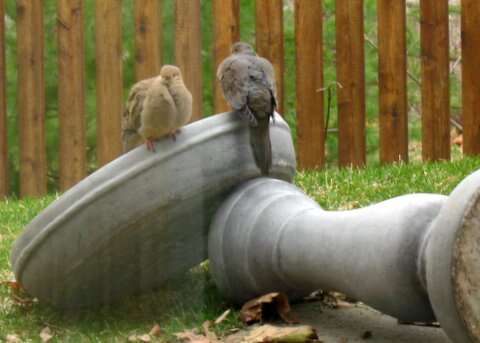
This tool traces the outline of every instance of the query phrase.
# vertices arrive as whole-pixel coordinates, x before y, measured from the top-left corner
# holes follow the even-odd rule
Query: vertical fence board
[[[59,0],[57,4],[58,60],[59,69],[58,84],[60,135],[59,143],[60,161],[60,190],[64,191],[79,182],[86,174],[86,141],[85,108],[85,84],[84,47],[84,23],[83,0]]]
[[[43,21],[43,0],[17,0],[17,51],[18,73],[18,109],[20,120],[20,196],[41,196],[47,193],[47,170],[45,136],[45,95],[43,49],[44,36]]]
[[[408,161],[408,137],[407,104],[406,61],[406,7],[405,0],[377,0],[378,20],[379,73],[379,94],[380,124],[380,161],[385,162],[392,162],[400,160]]]
[[[275,71],[277,94],[277,109],[280,113],[284,113],[284,48],[283,25],[283,0],[262,0],[256,2],[256,50],[258,54],[272,62]]]
[[[193,109],[192,120],[196,120],[202,118],[202,105],[203,101],[202,88],[202,76],[201,41],[201,21],[200,0],[176,0],[175,5],[175,57],[176,63],[181,69],[185,84],[192,94],[193,98]]]
[[[135,0],[134,4],[135,8],[135,75],[137,81],[157,75],[159,73],[162,62],[161,54],[162,30],[161,12],[159,0]]]
[[[97,94],[97,159],[100,167],[105,164],[114,159],[121,154],[122,149],[121,142],[121,126],[120,121],[123,105],[122,39],[121,16],[122,4],[121,0],[103,0],[95,2],[96,20],[96,72]]]
[[[240,40],[240,7],[239,0],[213,0],[213,14],[214,36],[214,54],[215,72],[222,60],[230,54],[230,48],[232,44]],[[215,76],[214,81],[214,105],[215,113],[225,112],[231,109],[224,99],[222,91],[219,83]]]
[[[300,169],[323,167],[325,158],[324,149],[325,145],[324,128],[323,95],[321,89],[323,85],[323,52],[322,23],[322,0],[295,0],[295,28],[296,50],[296,89],[297,111],[297,131],[298,161]]]
[[[9,188],[8,186],[9,182],[8,175],[8,157],[7,134],[7,117],[6,94],[6,81],[7,83],[5,64],[5,27],[4,23],[5,13],[5,7],[4,0],[0,0],[0,77],[0,199],[8,195]]]
[[[421,42],[422,76],[421,90],[422,100],[422,155],[424,161],[431,161],[443,159],[450,160],[450,143],[449,110],[450,106],[449,95],[449,45],[448,16],[448,0],[422,0],[420,4],[421,14]]]
[[[339,131],[339,166],[363,166],[366,161],[365,132],[365,77],[363,7],[363,0],[336,0],[336,36],[337,80],[340,85],[337,87],[338,101]]]
[[[478,72],[480,69],[480,59],[478,55],[480,48],[480,5],[478,0],[462,0],[461,18],[462,56],[462,81],[463,123],[463,150],[465,154],[480,154],[480,78]]]

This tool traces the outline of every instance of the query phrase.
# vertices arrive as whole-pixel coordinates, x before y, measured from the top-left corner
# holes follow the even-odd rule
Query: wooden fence
[[[42,0],[17,0],[18,110],[20,122],[20,196],[41,196],[47,192],[47,167],[45,140],[45,99]],[[67,189],[86,176],[84,26],[84,0],[57,0],[58,61],[60,144],[59,154],[61,191]],[[300,168],[321,168],[325,162],[325,140],[323,76],[322,0],[296,0],[295,5],[296,72],[297,155]],[[339,165],[363,166],[366,161],[365,132],[365,75],[363,0],[336,0],[336,54],[339,132]],[[407,115],[406,14],[405,0],[377,0],[378,21],[380,158],[381,162],[408,161]],[[450,159],[448,0],[421,0],[422,131],[422,152],[424,160]],[[96,0],[97,160],[102,166],[120,155],[120,116],[124,101],[123,96],[121,0]],[[464,153],[480,154],[480,57],[480,2],[476,0],[461,0],[462,58],[462,92],[464,133]],[[200,0],[175,0],[175,62],[183,69],[187,85],[194,97],[194,119],[202,117],[202,74],[201,35]],[[135,0],[135,75],[138,80],[157,74],[161,65],[161,0]],[[283,0],[256,0],[256,47],[259,54],[271,60],[276,70],[280,113],[284,107]],[[240,15],[239,0],[211,0],[213,4],[214,48],[212,52],[216,66],[228,54],[230,45],[239,39]],[[4,25],[0,25],[0,197],[8,195],[5,54]],[[216,83],[214,89],[214,105],[217,113],[228,109]],[[0,17],[4,17],[4,0],[0,0]]]

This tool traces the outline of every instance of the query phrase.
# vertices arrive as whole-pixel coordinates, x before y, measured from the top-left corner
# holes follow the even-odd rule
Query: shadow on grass
[[[71,311],[59,310],[45,304],[35,303],[29,306],[22,306],[14,303],[9,293],[3,289],[0,293],[0,337],[4,338],[7,334],[16,334],[23,340],[31,339],[38,340],[39,334],[43,328],[48,326],[54,333],[54,341],[63,342],[82,342],[89,341],[96,342],[125,341],[130,334],[147,334],[155,324],[159,324],[162,334],[159,339],[163,341],[172,339],[174,333],[190,329],[201,327],[202,323],[208,320],[214,320],[229,308],[229,304],[224,301],[213,282],[208,271],[208,263],[204,263],[194,268],[184,276],[168,283],[159,289],[149,294],[129,297],[118,303],[93,309]],[[215,327],[215,331],[223,332],[232,328],[241,326],[236,313],[229,315],[225,321]]]

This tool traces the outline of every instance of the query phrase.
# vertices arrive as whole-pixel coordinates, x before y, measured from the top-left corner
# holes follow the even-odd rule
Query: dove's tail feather
[[[272,164],[272,154],[270,137],[269,126],[269,116],[264,120],[259,120],[257,126],[250,126],[250,143],[252,148],[255,161],[257,165],[261,171],[262,175],[268,175]]]
[[[143,138],[139,135],[137,131],[132,129],[124,129],[122,133],[122,137],[123,153],[126,153],[143,143]]]

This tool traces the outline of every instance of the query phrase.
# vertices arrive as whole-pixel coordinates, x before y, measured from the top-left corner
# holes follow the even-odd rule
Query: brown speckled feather
[[[141,114],[142,112],[146,94],[148,89],[152,84],[155,78],[150,78],[138,82],[131,88],[123,114],[121,122],[122,134],[123,152],[125,153],[131,150],[137,146],[143,144],[143,139],[138,131],[141,125]]]

